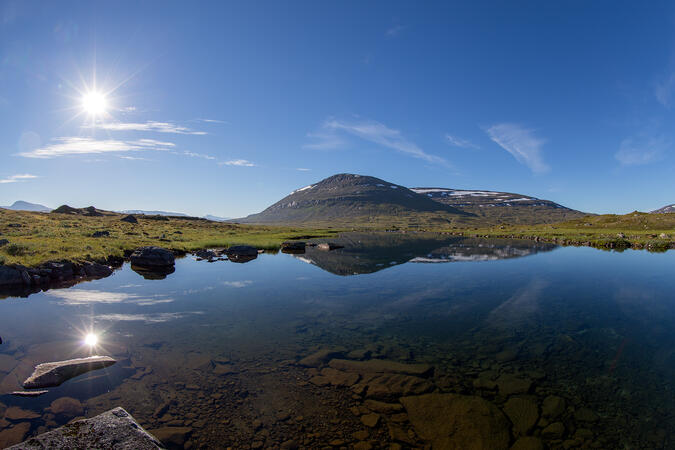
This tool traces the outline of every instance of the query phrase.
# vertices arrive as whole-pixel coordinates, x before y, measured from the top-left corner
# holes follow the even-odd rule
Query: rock
[[[522,378],[509,374],[503,374],[496,381],[500,394],[506,396],[517,394],[524,394],[528,392],[532,385],[532,381],[528,379]]]
[[[403,410],[403,406],[399,403],[388,403],[370,399],[369,399],[364,402],[364,406],[370,410],[373,411],[384,414],[392,414],[401,412]]]
[[[204,259],[209,260],[215,259],[218,255],[214,251],[207,249],[198,250],[195,254],[196,257]]]
[[[368,442],[358,442],[353,445],[353,449],[356,450],[370,450],[374,447]]]
[[[665,233],[661,233],[660,235],[659,233],[659,238],[662,239],[670,239],[670,236],[669,235]]]
[[[371,373],[389,373],[419,376],[427,376],[433,374],[433,366],[422,364],[406,364],[393,361],[381,360],[355,361],[338,359],[334,359],[329,362],[329,366],[335,369],[350,372],[355,372],[360,374]]]
[[[49,387],[58,386],[69,379],[87,372],[107,367],[117,363],[113,358],[105,356],[93,356],[91,357],[39,364],[35,369],[32,375],[23,382],[24,389],[39,389]]]
[[[103,278],[111,275],[113,271],[109,266],[93,262],[87,262],[89,261],[83,263],[83,268],[87,277],[92,278]]]
[[[428,394],[414,397],[404,397],[400,399],[418,436],[427,441],[431,441],[433,448],[453,450],[505,450],[509,448],[510,435],[508,421],[502,412],[493,404],[477,396],[467,396],[455,394]]]
[[[360,349],[358,350],[354,350],[349,352],[346,356],[347,359],[354,360],[362,360],[366,359],[370,357],[372,352],[369,350],[364,349]]]
[[[565,411],[566,403],[564,399],[560,397],[552,395],[550,395],[543,399],[542,408],[542,415],[547,418],[554,419],[561,415]]]
[[[330,368],[325,368],[321,371],[321,375],[329,381],[331,385],[336,386],[349,387],[357,383],[360,379],[360,375],[356,373],[346,372],[341,371],[328,367]]]
[[[151,268],[173,266],[175,263],[175,258],[172,252],[164,248],[153,246],[145,246],[147,247],[142,247],[134,251],[130,257],[131,264],[135,266]]]
[[[25,410],[15,406],[6,409],[5,414],[5,419],[12,421],[20,421],[34,419],[39,418],[41,415],[32,411]]]
[[[138,221],[136,217],[132,215],[128,215],[120,219],[121,221],[134,224],[138,223]]]
[[[513,445],[510,450],[544,450],[544,445],[540,438],[531,436],[525,436],[519,438]]]
[[[562,422],[556,422],[549,425],[543,429],[541,434],[543,438],[554,439],[559,439],[563,436],[565,432],[565,428]]]
[[[97,238],[102,237],[106,237],[110,236],[110,232],[106,230],[101,230],[103,231],[95,231],[92,235],[92,237]]]
[[[378,414],[372,413],[370,414],[366,414],[360,417],[361,422],[366,426],[370,428],[374,428],[379,423],[380,417]]]
[[[596,422],[599,418],[597,414],[588,408],[583,407],[577,410],[576,410],[574,414],[574,418],[578,421],[585,422]]]
[[[10,266],[0,265],[0,287],[14,287],[21,286],[25,284],[24,278],[21,271],[14,267]]]
[[[11,395],[19,397],[37,397],[42,395],[48,392],[47,390],[39,390],[37,391],[17,391],[11,392]]]
[[[324,251],[328,251],[336,249],[343,248],[343,246],[337,244],[331,243],[321,243],[317,245],[317,249],[320,250]]]
[[[511,398],[506,403],[503,408],[504,411],[513,424],[514,434],[519,435],[526,435],[535,425],[539,418],[538,406],[534,401],[524,398]]]
[[[102,450],[152,450],[164,448],[160,442],[141,427],[129,413],[119,407],[92,418],[75,421],[57,429],[40,435],[10,448],[14,450],[38,450],[47,449],[60,450],[94,448]]]
[[[62,397],[52,402],[50,408],[52,413],[56,415],[61,415],[71,417],[82,415],[84,413],[84,409],[80,401],[76,399],[69,397]]]
[[[147,431],[159,440],[169,449],[178,448],[182,448],[192,432],[192,428],[188,427],[163,427]]]
[[[429,380],[417,377],[397,374],[388,374],[376,375],[372,374],[365,377],[363,381],[351,388],[357,392],[361,391],[367,398],[381,400],[395,400],[402,396],[417,395],[431,392],[435,387]]]
[[[354,432],[352,435],[354,439],[359,440],[366,440],[369,436],[369,432],[366,430],[361,430]]]
[[[28,433],[30,429],[31,425],[29,422],[25,422],[14,425],[14,426],[0,431],[0,448],[5,448],[22,441]],[[20,447],[23,448],[28,448],[26,447]]]
[[[301,254],[305,253],[306,242],[298,241],[286,241],[281,244],[281,251],[285,253],[297,254]]]
[[[258,252],[257,248],[249,246],[241,245],[228,247],[225,251],[230,261],[238,263],[244,263],[248,262],[257,258]]]
[[[323,349],[318,351],[300,360],[298,364],[305,367],[318,367],[328,361],[334,358],[342,357],[347,349],[340,347],[337,348]]]
[[[9,244],[9,240],[5,239],[0,239],[0,247],[4,246],[5,245]]]
[[[282,442],[280,446],[281,450],[296,450],[299,448],[299,444],[294,440],[289,440]]]

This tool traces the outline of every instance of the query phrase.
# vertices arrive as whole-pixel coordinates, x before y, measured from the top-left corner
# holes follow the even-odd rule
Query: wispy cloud
[[[184,151],[183,154],[187,156],[193,157],[206,159],[209,160],[214,160],[217,158],[215,157],[210,155],[197,153],[189,151]]]
[[[23,182],[33,179],[38,178],[40,178],[38,176],[29,174],[15,174],[17,175],[12,175],[0,180],[0,184]]]
[[[133,303],[142,306],[150,306],[158,304],[173,302],[173,299],[164,295],[159,295],[143,296],[131,293],[101,291],[97,290],[73,289],[61,289],[57,290],[49,290],[46,295],[59,299],[61,304],[75,306],[95,304]]]
[[[235,159],[237,160],[233,160],[217,163],[220,165],[234,166],[247,167],[253,167],[256,165],[255,164],[247,160],[243,159]]]
[[[654,90],[654,94],[658,102],[667,108],[670,108],[672,104],[673,95],[675,92],[675,72],[668,77],[668,78],[656,83]]]
[[[615,154],[615,158],[624,166],[643,165],[661,160],[671,146],[670,141],[660,135],[660,137],[638,138],[632,138],[624,139],[621,143],[619,149]]]
[[[169,122],[148,121],[143,123],[125,122],[112,122],[87,125],[88,128],[94,128],[112,131],[134,131],[153,132],[192,135],[203,135],[207,134],[206,132],[193,130],[189,128]]]
[[[297,171],[311,171],[311,169],[307,168],[296,168]]]
[[[475,144],[468,140],[464,139],[449,134],[445,134],[445,138],[449,145],[462,148],[469,149],[476,149],[481,148]]]
[[[388,28],[385,32],[385,36],[389,38],[392,38],[396,36],[402,32],[403,30],[407,28],[408,27],[398,24]]]
[[[239,281],[227,281],[223,282],[223,285],[230,287],[239,288],[243,288],[249,286],[253,283],[251,280],[243,280]]]
[[[138,157],[125,155],[120,155],[119,158],[122,159],[133,161],[151,161],[150,159],[142,157]]]
[[[322,127],[323,131],[327,136],[334,135],[339,132],[343,132],[348,134],[376,144],[386,148],[392,149],[412,157],[424,160],[428,162],[437,163],[445,165],[449,165],[447,161],[440,157],[426,153],[418,145],[404,137],[399,130],[390,128],[379,122],[367,120],[355,121],[346,121],[334,119],[329,119],[323,123]]]
[[[221,120],[216,119],[198,118],[199,119],[195,119],[195,121],[209,123],[225,124],[229,124],[229,122]]]
[[[61,137],[53,140],[52,144],[32,150],[28,152],[19,153],[20,156],[31,158],[51,158],[70,155],[98,154],[136,151],[159,150],[167,150],[174,147],[174,143],[161,141],[150,139],[142,139],[130,141],[116,140],[112,139],[100,140],[84,137]]]
[[[313,142],[303,145],[303,148],[321,150],[327,150],[336,149],[344,146],[345,142],[333,131],[328,132],[324,131],[325,132],[311,133],[307,133],[306,137],[310,138]]]
[[[541,148],[546,141],[536,137],[532,130],[526,129],[517,124],[505,123],[500,123],[485,129],[491,140],[492,140],[508,152],[519,162],[526,165],[535,173],[543,173],[547,172],[551,169],[543,160],[541,153]]]

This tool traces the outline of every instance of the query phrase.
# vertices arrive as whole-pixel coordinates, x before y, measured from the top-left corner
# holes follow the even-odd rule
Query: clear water
[[[642,448],[673,448],[675,431],[675,252],[653,253],[642,251],[606,252],[588,248],[560,248],[528,242],[432,237],[351,236],[345,249],[323,252],[314,249],[303,255],[263,254],[249,263],[195,261],[194,256],[177,260],[175,272],[162,280],[146,280],[126,265],[108,278],[0,302],[0,416],[12,405],[39,415],[32,419],[0,419],[0,438],[4,444],[54,428],[79,416],[91,416],[120,405],[148,429],[182,425],[178,445],[197,447],[246,447],[252,444],[272,447],[290,439],[309,448],[329,443],[348,446],[357,441],[351,434],[365,428],[354,411],[363,401],[347,387],[317,386],[309,382],[317,370],[296,365],[298,360],[320,349],[339,347],[375,358],[434,365],[434,390],[482,396],[501,408],[506,398],[493,390],[476,388],[475,379],[514,373],[533,382],[527,395],[541,406],[543,397],[553,394],[566,399],[563,436],[542,436],[549,447]],[[119,360],[114,366],[70,380],[42,397],[25,399],[10,396],[37,363],[93,354],[108,354]],[[388,428],[390,420],[404,429],[412,428],[399,414],[367,429],[373,446],[395,441]],[[83,407],[60,412],[51,403],[64,396],[77,399]],[[83,336],[92,331],[100,338],[95,351],[82,344]],[[574,414],[586,407],[598,416],[586,421]],[[31,425],[26,433],[7,434],[23,421]],[[541,436],[548,422],[542,421],[527,433]]]

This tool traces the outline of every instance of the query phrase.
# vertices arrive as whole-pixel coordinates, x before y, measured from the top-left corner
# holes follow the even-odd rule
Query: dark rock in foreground
[[[108,237],[110,236],[110,232],[106,230],[101,230],[103,231],[95,231],[92,235],[92,237],[96,238],[101,237]]]
[[[305,253],[306,243],[301,241],[286,241],[281,244],[281,251],[285,253],[300,254]]]
[[[162,267],[173,266],[175,263],[175,258],[172,252],[164,248],[153,246],[148,246],[146,247],[142,247],[133,252],[130,258],[132,265],[143,267]]]
[[[121,221],[134,224],[138,223],[138,221],[136,217],[132,215],[128,215],[120,219]]]
[[[35,369],[32,375],[24,381],[23,386],[26,389],[39,389],[49,387],[58,386],[64,382],[74,377],[90,371],[107,367],[116,363],[115,359],[105,356],[93,356],[91,357],[39,364]]]
[[[13,450],[50,449],[62,450],[69,449],[95,449],[106,450],[110,449],[123,450],[146,450],[163,449],[164,447],[157,439],[142,428],[131,415],[119,407],[89,419],[78,420],[55,430],[45,433],[8,448]]]

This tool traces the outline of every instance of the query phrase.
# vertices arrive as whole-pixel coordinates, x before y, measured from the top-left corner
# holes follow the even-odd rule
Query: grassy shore
[[[466,235],[474,235],[494,237],[510,237],[532,239],[564,245],[576,245],[610,249],[623,249],[628,248],[647,249],[651,251],[664,251],[671,248],[675,248],[675,214],[652,214],[635,212],[624,215],[604,215],[588,216],[563,222],[552,224],[521,226],[502,225],[489,227],[473,227],[468,230],[460,230],[454,229],[449,231],[459,231]]]
[[[168,218],[137,216],[139,222],[135,224],[121,221],[122,215],[115,214],[93,217],[75,215],[38,213],[0,209],[0,240],[5,239],[10,242],[0,247],[0,263],[34,266],[49,260],[80,260],[101,261],[111,257],[122,257],[140,246],[155,245],[181,252],[216,247],[226,247],[239,244],[251,245],[263,249],[278,249],[282,241],[300,238],[304,236],[329,237],[335,234],[337,230],[231,224],[215,222],[199,219]],[[108,231],[110,236],[92,237],[96,231]]]

